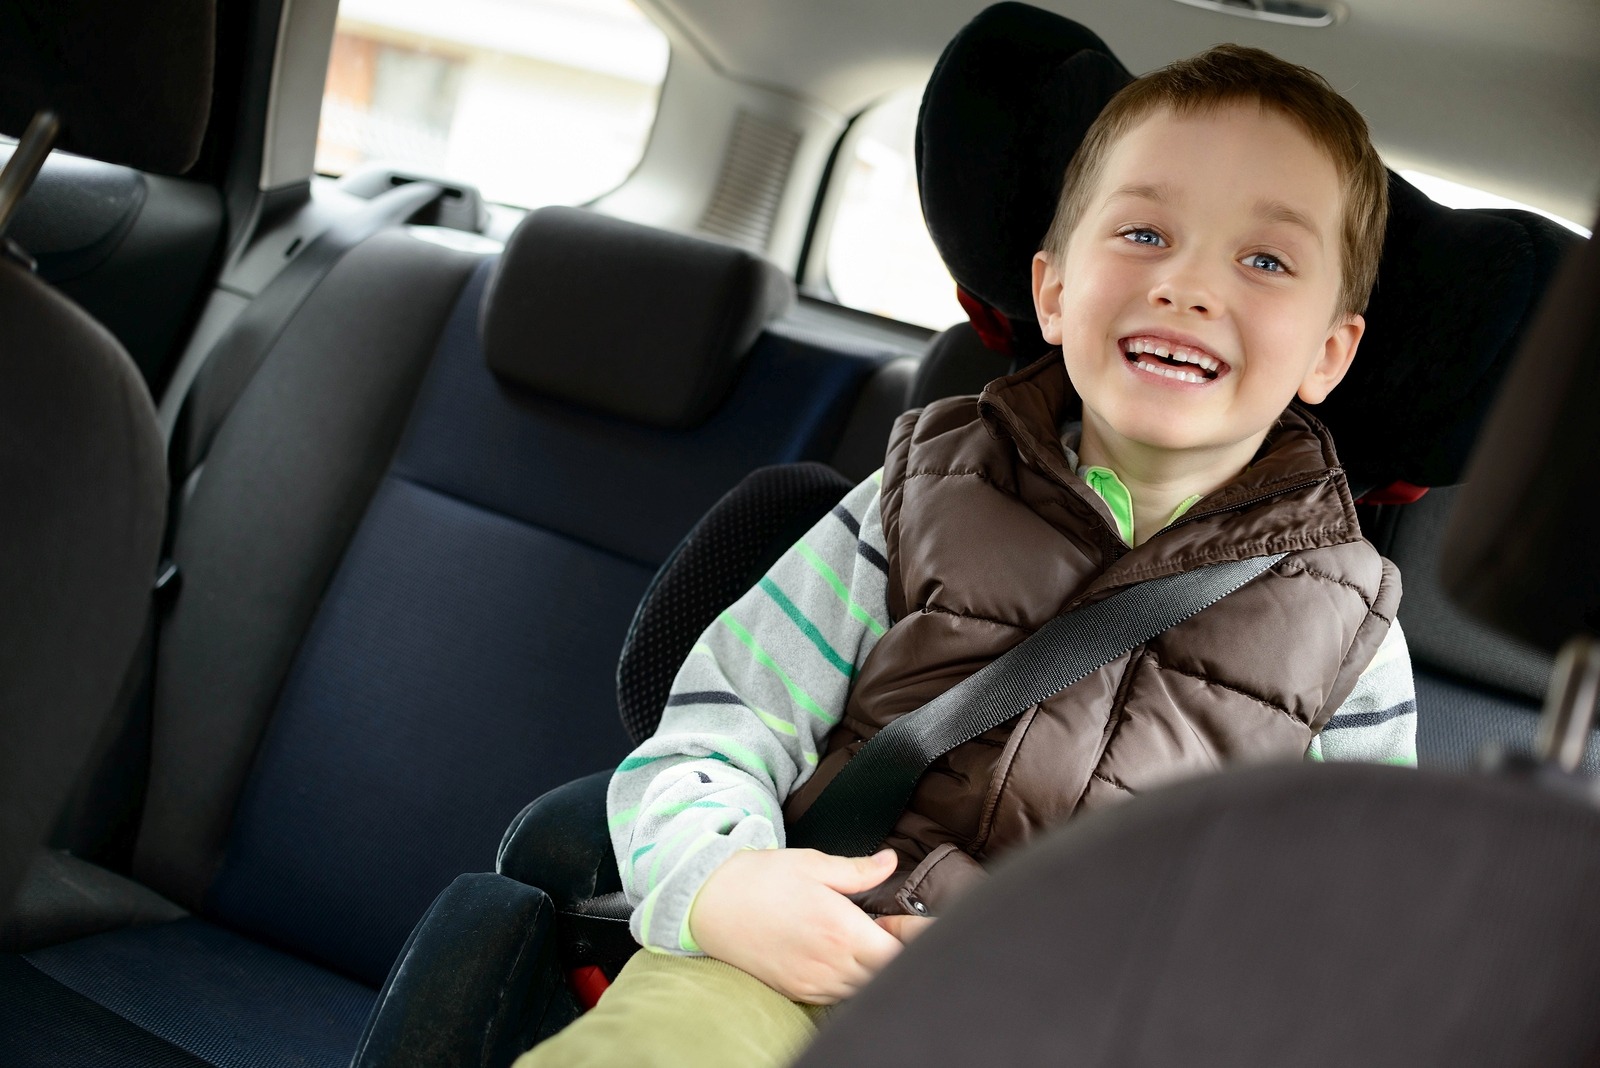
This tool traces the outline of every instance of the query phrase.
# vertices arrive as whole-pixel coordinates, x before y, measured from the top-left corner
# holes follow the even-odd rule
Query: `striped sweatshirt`
[[[879,508],[880,471],[860,484],[774,564],[761,581],[708,626],[677,674],[657,732],[623,761],[608,786],[609,827],[627,898],[634,907],[631,932],[645,948],[662,953],[698,954],[687,920],[695,895],[711,872],[737,850],[779,848],[786,843],[780,805],[813,772],[826,737],[841,716],[855,674],[888,626],[886,549]],[[1307,751],[1307,759],[1415,764],[1415,695],[1404,635],[1396,621],[1351,693]]]

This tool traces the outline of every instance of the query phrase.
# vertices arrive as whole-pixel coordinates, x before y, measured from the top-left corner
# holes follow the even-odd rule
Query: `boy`
[[[1070,814],[1233,761],[1310,757],[1415,763],[1415,709],[1404,641],[1394,620],[1399,577],[1362,538],[1326,431],[1290,401],[1320,402],[1341,380],[1357,349],[1384,233],[1387,179],[1358,114],[1317,76],[1259,51],[1226,45],[1137,80],[1107,105],[1068,169],[1055,220],[1032,267],[1040,329],[1062,352],[989,386],[981,397],[942,400],[897,422],[883,472],[859,486],[706,633],[680,672],[657,734],[620,765],[608,794],[613,840],[643,946],[593,1012],[523,1060],[522,1064],[783,1064],[805,1045],[818,1007],[849,997],[1002,853]],[[933,764],[881,852],[867,859],[784,849],[784,824],[804,811],[863,740],[1000,655],[1067,606],[1140,579],[1279,550],[1290,555],[1256,582]]]

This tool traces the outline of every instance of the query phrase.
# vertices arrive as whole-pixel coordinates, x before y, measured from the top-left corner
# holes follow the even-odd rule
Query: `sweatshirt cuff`
[[[708,829],[690,843],[668,873],[647,893],[634,910],[630,919],[630,929],[636,941],[647,950],[673,955],[704,955],[689,931],[689,918],[695,898],[712,872],[735,853],[747,849],[777,848],[771,824],[763,819],[745,819],[725,834]]]

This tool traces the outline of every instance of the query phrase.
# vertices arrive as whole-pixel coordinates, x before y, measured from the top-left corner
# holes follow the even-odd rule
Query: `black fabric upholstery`
[[[1033,339],[1019,355],[1042,351],[1031,295],[1029,266],[1054,214],[1066,166],[1106,101],[1134,78],[1098,36],[1078,23],[1031,5],[1010,2],[991,5],[970,21],[945,48],[925,89],[914,141],[922,208],[931,236],[953,278],[968,292],[1009,319],[1019,336]]]
[[[411,182],[376,196],[363,207],[318,236],[255,297],[212,348],[189,382],[176,378],[170,388],[182,397],[182,406],[174,420],[169,447],[169,464],[174,483],[179,483],[205,459],[216,432],[299,308],[345,254],[380,230],[406,221],[442,195],[442,188],[429,182]]]
[[[1482,768],[1484,762],[1515,754],[1534,754],[1542,704],[1519,695],[1463,683],[1460,678],[1438,673],[1420,665],[1414,665],[1418,713],[1417,745],[1420,765],[1460,771]],[[1581,763],[1581,773],[1600,777],[1600,730],[1592,733],[1588,750]]]
[[[151,785],[135,858],[135,876],[189,909],[196,909],[213,874],[238,792],[291,659],[347,543],[392,455],[438,335],[475,258],[398,234],[381,234],[347,255],[300,310],[218,434],[171,551],[183,574],[183,588],[162,631],[155,698]]]
[[[10,261],[0,257],[0,524],[0,914],[5,914],[22,874],[47,834],[110,709],[146,622],[165,512],[166,479],[153,407],[136,370],[119,344],[82,311]]]
[[[345,1068],[376,997],[374,990],[193,918],[154,927],[122,930],[29,953],[22,959],[52,979],[138,1027],[218,1068],[263,1068],[286,1064],[314,1068]],[[40,1021],[61,1039],[64,1019]]]
[[[1600,566],[1591,542],[1600,523],[1600,494],[1596,494],[1595,455],[1600,449],[1600,420],[1595,419],[1593,374],[1600,365],[1600,244],[1591,239],[1571,256],[1552,287],[1487,426],[1461,499],[1462,521],[1453,525],[1442,550],[1441,571],[1445,586],[1459,602],[1478,617],[1551,653],[1577,632],[1600,633]]]
[[[1335,434],[1341,458],[1358,490],[1402,480],[1422,487],[1459,484],[1488,406],[1504,376],[1563,253],[1579,241],[1573,233],[1535,213],[1508,209],[1450,209],[1437,204],[1391,172],[1389,183],[1391,210],[1377,284],[1365,315],[1368,325],[1349,375],[1316,411]]]
[[[500,261],[483,311],[482,337],[489,365],[499,374],[545,394],[653,426],[685,429],[699,424],[726,395],[740,363],[764,325],[794,303],[794,286],[777,267],[741,249],[567,207],[546,207],[530,213],[513,234]]]
[[[456,1068],[467,1065],[502,1068],[534,1043],[546,1005],[563,981],[551,932],[554,909],[549,898],[539,890],[493,873],[462,874],[442,892],[419,922],[390,973],[351,1062],[351,1068]]]
[[[753,586],[778,557],[847,493],[851,485],[833,469],[818,464],[794,464],[765,468],[751,473],[707,512],[660,570],[634,615],[616,672],[618,706],[630,737],[637,743],[655,732],[675,674],[701,632],[716,618],[716,614]]]
[[[907,407],[921,407],[940,398],[979,393],[989,381],[1007,374],[1013,367],[1009,358],[986,347],[976,330],[968,323],[958,323],[941,332],[933,338],[918,364],[907,402]]]
[[[99,266],[125,238],[148,200],[150,180],[137,170],[64,154],[52,154],[45,162],[19,206],[8,233],[36,262],[38,275],[55,285]],[[0,165],[12,158],[14,146],[0,145]]]
[[[1377,286],[1365,315],[1369,324],[1350,374],[1316,414],[1332,429],[1357,492],[1402,481],[1421,486],[1457,484],[1490,398],[1562,253],[1577,242],[1575,235],[1539,215],[1508,209],[1453,210],[1436,204],[1391,172],[1391,210]],[[1003,2],[983,11],[947,46],[927,86],[917,132],[919,186],[930,235],[959,286],[1008,319],[1019,356],[1041,345],[1032,306],[1030,262],[1053,216],[1065,167],[1102,105],[1132,77],[1097,37],[1072,21],[1024,4]]]
[[[0,955],[0,1062],[10,1068],[62,1068],[66,1066],[114,1065],[118,1068],[215,1068],[208,1062],[156,1036],[54,980],[17,955]]]
[[[1600,984],[1600,921],[1592,902],[1600,877],[1600,814],[1586,803],[1523,784],[1382,767],[1326,765],[1261,769],[1198,781],[1071,824],[1049,835],[960,902],[830,1021],[798,1065],[1043,1065],[1392,1066],[1475,1064],[1533,1068],[1591,1065],[1600,1057],[1600,1028],[1592,998]]]
[[[895,419],[906,409],[908,393],[916,372],[916,361],[907,356],[886,362],[863,384],[836,448],[825,460],[849,480],[858,482],[883,465],[888,434]]]
[[[63,121],[58,148],[149,171],[178,175],[188,169],[198,156],[211,100],[215,25],[215,0],[168,0],[131,4],[118,0],[54,0],[50,3],[9,3],[0,5],[0,133],[19,137],[37,110],[54,109]]]
[[[508,827],[497,854],[496,869],[500,874],[544,890],[561,909],[584,900],[623,889],[606,826],[606,791],[613,772],[609,769],[562,785],[532,801]]]
[[[1467,616],[1448,599],[1439,581],[1439,560],[1442,542],[1453,512],[1461,505],[1463,491],[1460,487],[1436,488],[1414,503],[1393,508],[1393,533],[1381,550],[1400,568],[1405,588],[1399,615],[1415,663],[1489,690],[1516,694],[1535,704],[1542,699],[1548,684],[1552,662],[1547,654],[1524,643],[1507,637]],[[1474,516],[1462,511],[1462,522],[1476,522]]]
[[[0,920],[0,951],[25,951],[123,927],[142,926],[182,919],[186,912],[142,886],[122,876],[58,850],[40,850],[14,901],[13,915],[9,921]]]

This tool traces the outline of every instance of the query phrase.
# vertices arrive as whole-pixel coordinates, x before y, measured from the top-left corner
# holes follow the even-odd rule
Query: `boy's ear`
[[[1308,404],[1320,404],[1338,384],[1349,370],[1365,328],[1364,316],[1352,313],[1346,316],[1334,326],[1324,343],[1323,351],[1309,370],[1298,390],[1299,399]]]
[[[1041,334],[1049,345],[1060,345],[1062,333],[1062,315],[1061,300],[1063,284],[1048,252],[1040,251],[1035,253],[1032,263],[1032,295]]]

